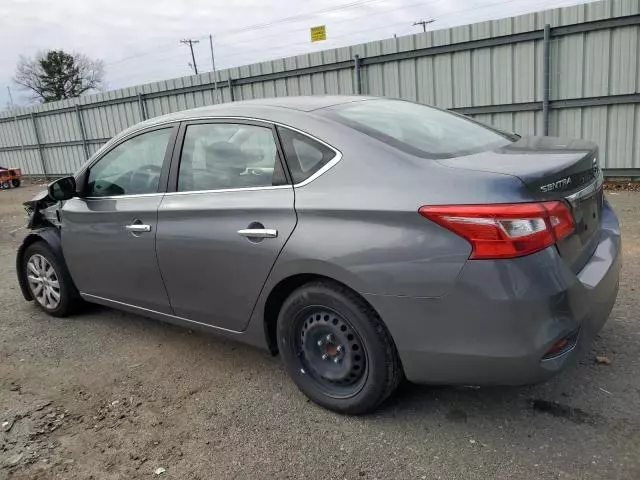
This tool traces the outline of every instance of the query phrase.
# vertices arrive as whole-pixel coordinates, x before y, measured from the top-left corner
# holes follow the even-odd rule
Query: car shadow
[[[541,384],[527,386],[493,387],[418,385],[403,381],[395,393],[389,398],[373,413],[364,417],[368,421],[373,420],[401,419],[409,423],[414,419],[428,415],[440,421],[463,425],[468,423],[491,420],[496,422],[523,421],[523,416],[543,415],[549,418],[561,418],[576,424],[594,424],[603,420],[599,415],[574,406],[572,391],[579,391],[592,381],[593,371],[584,358],[579,364],[572,365],[555,377]],[[144,332],[146,341],[153,342],[162,342],[170,340],[175,348],[187,350],[192,353],[207,351],[209,355],[238,356],[245,365],[253,363],[258,379],[273,379],[279,377],[284,384],[288,381],[284,367],[273,371],[273,366],[281,366],[280,359],[274,357],[268,352],[242,344],[232,339],[222,338],[210,333],[194,331],[168,323],[90,303],[83,312],[71,318],[79,320],[89,321],[122,329]],[[215,349],[210,349],[211,344],[215,345]]]

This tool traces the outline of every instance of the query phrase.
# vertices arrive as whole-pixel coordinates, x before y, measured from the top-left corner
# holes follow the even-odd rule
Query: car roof
[[[236,101],[190,109],[155,117],[135,126],[138,128],[151,126],[157,124],[206,117],[223,117],[227,116],[252,117],[265,120],[278,121],[284,113],[288,112],[292,114],[307,114],[312,111],[341,104],[376,99],[376,97],[327,95],[328,96],[302,96],[269,98],[252,100]]]
[[[285,108],[307,112],[336,105],[376,98],[364,96],[318,95],[320,96],[298,96],[269,98],[231,102],[218,105],[197,108],[189,111],[197,112],[200,114],[207,111],[215,112],[222,107],[227,109],[232,108],[262,107]]]

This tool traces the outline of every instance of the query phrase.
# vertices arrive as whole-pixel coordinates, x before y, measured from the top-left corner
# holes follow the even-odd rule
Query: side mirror
[[[51,198],[57,201],[67,200],[75,196],[76,196],[76,184],[75,180],[73,176],[64,177],[57,180],[48,185],[48,193]]]

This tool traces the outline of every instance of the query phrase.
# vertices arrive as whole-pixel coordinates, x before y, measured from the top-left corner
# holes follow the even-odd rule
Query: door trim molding
[[[71,198],[77,198],[83,200],[91,200],[114,199],[121,199],[132,198],[149,197],[162,196],[165,194],[161,192],[153,192],[155,193],[135,194],[129,194],[106,196],[97,196],[75,197]]]
[[[280,185],[276,186],[250,187],[243,187],[223,189],[201,190],[185,191],[167,192],[164,196],[188,195],[193,194],[216,193],[225,193],[234,192],[251,191],[272,190],[276,190],[287,189],[292,190],[294,186],[290,185]]]
[[[138,313],[143,316],[151,317],[171,323],[184,326],[193,325],[229,334],[242,334],[243,332],[224,328],[174,315],[168,314],[122,302],[113,300],[95,295],[80,292],[80,296],[87,301],[100,304],[107,306],[112,306],[117,309],[126,309],[134,313]]]

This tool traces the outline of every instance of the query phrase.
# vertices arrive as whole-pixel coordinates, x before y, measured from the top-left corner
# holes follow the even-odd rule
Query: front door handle
[[[246,229],[238,230],[237,233],[241,236],[249,238],[276,238],[278,235],[278,231],[274,229],[256,228]]]
[[[151,231],[151,227],[150,225],[140,224],[133,224],[125,226],[125,229],[130,232],[135,233],[149,232]]]

